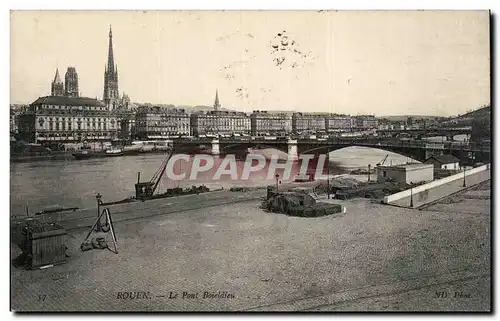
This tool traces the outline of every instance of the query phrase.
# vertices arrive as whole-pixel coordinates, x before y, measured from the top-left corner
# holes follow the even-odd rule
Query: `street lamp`
[[[414,183],[410,182],[410,206],[412,209],[414,205],[413,204],[413,184]]]
[[[327,160],[327,196],[329,200],[330,198],[330,146],[328,147]]]

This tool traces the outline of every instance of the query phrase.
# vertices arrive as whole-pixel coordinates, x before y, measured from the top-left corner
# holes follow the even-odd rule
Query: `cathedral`
[[[51,96],[79,97],[78,75],[74,67],[68,67],[67,71],[65,75],[65,83],[62,82],[59,73],[58,69],[56,69],[56,73],[53,81],[51,85]]]
[[[109,39],[108,58],[107,65],[105,65],[104,78],[104,88],[103,99],[105,104],[110,111],[118,108],[121,104],[119,93],[118,84],[118,69],[114,62],[111,25],[110,27],[109,34]]]
[[[113,51],[112,32],[110,25],[109,36],[109,43],[107,64],[105,64],[104,77],[104,82],[103,101],[108,111],[112,111],[121,108],[127,109],[130,104],[130,99],[124,92],[122,97],[120,97],[118,85],[118,68],[114,61]],[[61,80],[58,69],[56,69],[56,73],[53,81],[51,84],[51,96],[79,97],[78,75],[74,67],[68,67],[64,80],[64,84]]]

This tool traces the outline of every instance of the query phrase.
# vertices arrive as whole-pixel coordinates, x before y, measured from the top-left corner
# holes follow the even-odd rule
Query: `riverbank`
[[[11,155],[10,158],[10,162],[19,163],[34,162],[38,161],[57,160],[69,160],[74,159],[71,152],[54,152],[54,153],[47,155],[26,156],[16,155]]]
[[[73,155],[76,151],[60,151],[56,152],[53,152],[47,155],[34,155],[30,156],[16,155],[10,155],[10,161],[16,163],[21,163],[42,161],[53,160],[73,160],[78,161]],[[151,150],[153,151],[143,151],[139,153],[133,153],[117,156],[108,156],[111,157],[122,157],[142,155],[153,154],[164,154],[166,151]],[[90,157],[82,158],[84,159],[101,158],[99,157],[94,157]],[[93,150],[92,150],[92,152],[97,152]],[[102,150],[98,150],[99,153]]]
[[[318,218],[300,218],[264,212],[258,208],[259,200],[165,214],[149,218],[118,222],[114,224],[118,240],[118,255],[105,250],[80,251],[79,246],[87,234],[87,229],[71,230],[68,239],[69,254],[68,263],[43,270],[28,271],[11,268],[11,309],[18,311],[286,311],[298,310],[399,311],[488,311],[490,307],[490,186],[482,186],[480,199],[477,191],[466,191],[458,202],[424,210],[389,207],[362,199],[334,202],[347,206],[347,213]],[[140,298],[130,299],[130,293],[139,291],[146,293]],[[445,298],[435,299],[438,291],[446,291],[451,294]],[[13,258],[20,251],[13,246],[11,251]],[[219,294],[203,298],[205,292]],[[463,297],[454,297],[455,292],[463,293]],[[168,208],[158,210],[167,213]],[[123,293],[129,293],[128,300]]]
[[[239,192],[223,191],[217,191],[151,200],[103,206],[102,208],[108,208],[111,214],[113,222],[118,222],[148,218],[163,214],[175,213],[216,206],[220,206],[259,199],[265,196],[265,190],[260,188],[252,190]],[[43,221],[50,222],[54,222],[69,230],[84,228],[89,228],[94,224],[97,217],[97,206],[91,208],[79,209],[75,211],[55,213],[50,213],[34,216]]]

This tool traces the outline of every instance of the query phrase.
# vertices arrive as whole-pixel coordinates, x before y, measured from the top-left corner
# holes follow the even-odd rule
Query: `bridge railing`
[[[364,145],[374,147],[380,146],[381,147],[393,147],[441,149],[465,149],[473,151],[479,151],[490,152],[491,149],[490,144],[486,143],[464,142],[453,141],[433,142],[425,140],[407,139],[376,137],[371,136],[367,137],[331,137],[327,139],[318,140],[312,139],[297,139],[298,143],[308,143],[320,145],[329,144],[352,145]],[[247,143],[251,142],[280,143],[286,142],[287,138],[281,137],[276,137],[276,139],[270,140],[263,137],[246,137],[242,138],[220,138],[219,143]],[[210,138],[195,138],[188,141],[194,143],[198,142],[203,143],[214,140]],[[179,139],[178,142],[184,142],[185,140]]]

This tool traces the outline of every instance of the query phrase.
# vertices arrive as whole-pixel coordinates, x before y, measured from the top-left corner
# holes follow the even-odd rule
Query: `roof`
[[[444,154],[446,155],[437,155],[433,156],[426,160],[426,162],[427,162],[433,159],[434,160],[442,164],[446,164],[455,163],[459,162],[459,159],[454,156],[449,154]]]
[[[104,107],[105,105],[97,99],[85,97],[77,97],[55,96],[46,96],[44,97],[40,97],[31,104],[34,105],[39,105],[44,104],[48,105],[71,106],[93,106]]]

